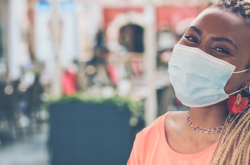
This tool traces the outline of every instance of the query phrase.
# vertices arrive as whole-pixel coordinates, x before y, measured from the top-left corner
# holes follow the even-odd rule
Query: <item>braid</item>
[[[250,105],[247,106],[247,107],[242,113],[238,114],[234,114],[230,113],[226,120],[224,128],[221,134],[217,143],[217,145],[212,157],[210,164],[213,165],[246,165],[250,164],[250,158],[249,160],[250,150],[250,144],[249,146],[250,138],[250,111],[249,107]]]
[[[250,164],[249,156],[250,152],[250,147],[249,143],[250,137],[250,109],[246,108],[241,114],[232,114],[230,113],[225,123],[225,127],[221,133],[211,160],[210,164],[213,165],[246,165]]]
[[[220,135],[215,149],[212,156],[210,163],[212,165],[250,165],[250,102],[243,112],[239,114],[235,114],[229,113],[224,125],[224,129],[222,131]],[[226,11],[229,11],[238,15],[242,17],[247,25],[250,26],[250,1],[238,0],[221,0],[215,5],[210,7],[216,7]],[[246,97],[250,98],[249,94],[243,92],[243,97]],[[246,67],[246,68],[250,68],[250,60]]]
[[[212,6],[212,7],[216,7],[233,12],[234,13],[242,16],[245,20],[248,25],[250,24],[250,1],[240,0],[222,0],[217,3],[217,4]]]

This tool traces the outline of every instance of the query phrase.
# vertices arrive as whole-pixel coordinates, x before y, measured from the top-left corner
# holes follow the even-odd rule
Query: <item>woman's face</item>
[[[194,20],[186,31],[182,38],[180,39],[179,44],[180,44],[192,47],[196,47],[213,56],[229,63],[237,67],[235,71],[240,71],[245,70],[249,62],[250,58],[250,26],[247,26],[242,17],[233,13],[216,8],[209,8],[203,12]],[[236,91],[241,87],[250,86],[250,72],[245,73],[233,74],[224,88],[226,93],[230,94]]]

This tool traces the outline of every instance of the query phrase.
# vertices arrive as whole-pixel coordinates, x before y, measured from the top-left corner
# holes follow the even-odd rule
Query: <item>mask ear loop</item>
[[[248,87],[247,85],[246,87],[239,90],[233,93],[229,94],[229,96],[230,96],[242,91],[243,90],[245,90],[249,88],[250,91],[250,86]]]
[[[250,68],[248,69],[236,72],[232,72],[235,73],[242,73],[250,70]]]
[[[229,96],[233,95],[239,92],[240,92],[246,88],[243,88],[233,93],[229,94]]]
[[[246,87],[239,90],[233,93],[229,94],[229,96],[233,95],[239,92],[241,92],[241,91],[246,89],[249,88],[249,90],[250,92],[250,85],[249,87],[247,85]],[[242,73],[250,70],[250,68],[248,69],[236,72],[232,72],[234,73],[238,74],[236,73]]]

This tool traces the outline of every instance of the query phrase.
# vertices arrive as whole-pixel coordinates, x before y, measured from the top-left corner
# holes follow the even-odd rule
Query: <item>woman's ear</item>
[[[250,86],[250,71],[247,71],[246,76],[245,74],[245,79],[242,85],[242,88],[245,88],[246,86]]]

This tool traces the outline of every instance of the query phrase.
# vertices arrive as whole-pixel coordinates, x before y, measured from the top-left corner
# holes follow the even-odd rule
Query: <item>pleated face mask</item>
[[[233,73],[242,73],[248,71],[249,69],[237,72],[234,71],[236,67],[229,63],[208,54],[197,48],[185,46],[180,44],[176,44],[173,51],[171,61],[170,59],[169,65],[170,81],[174,88],[176,96],[184,105],[191,107],[203,107],[215,104],[224,100],[230,96],[240,91],[237,91],[231,94],[225,93],[224,88],[227,82]]]

